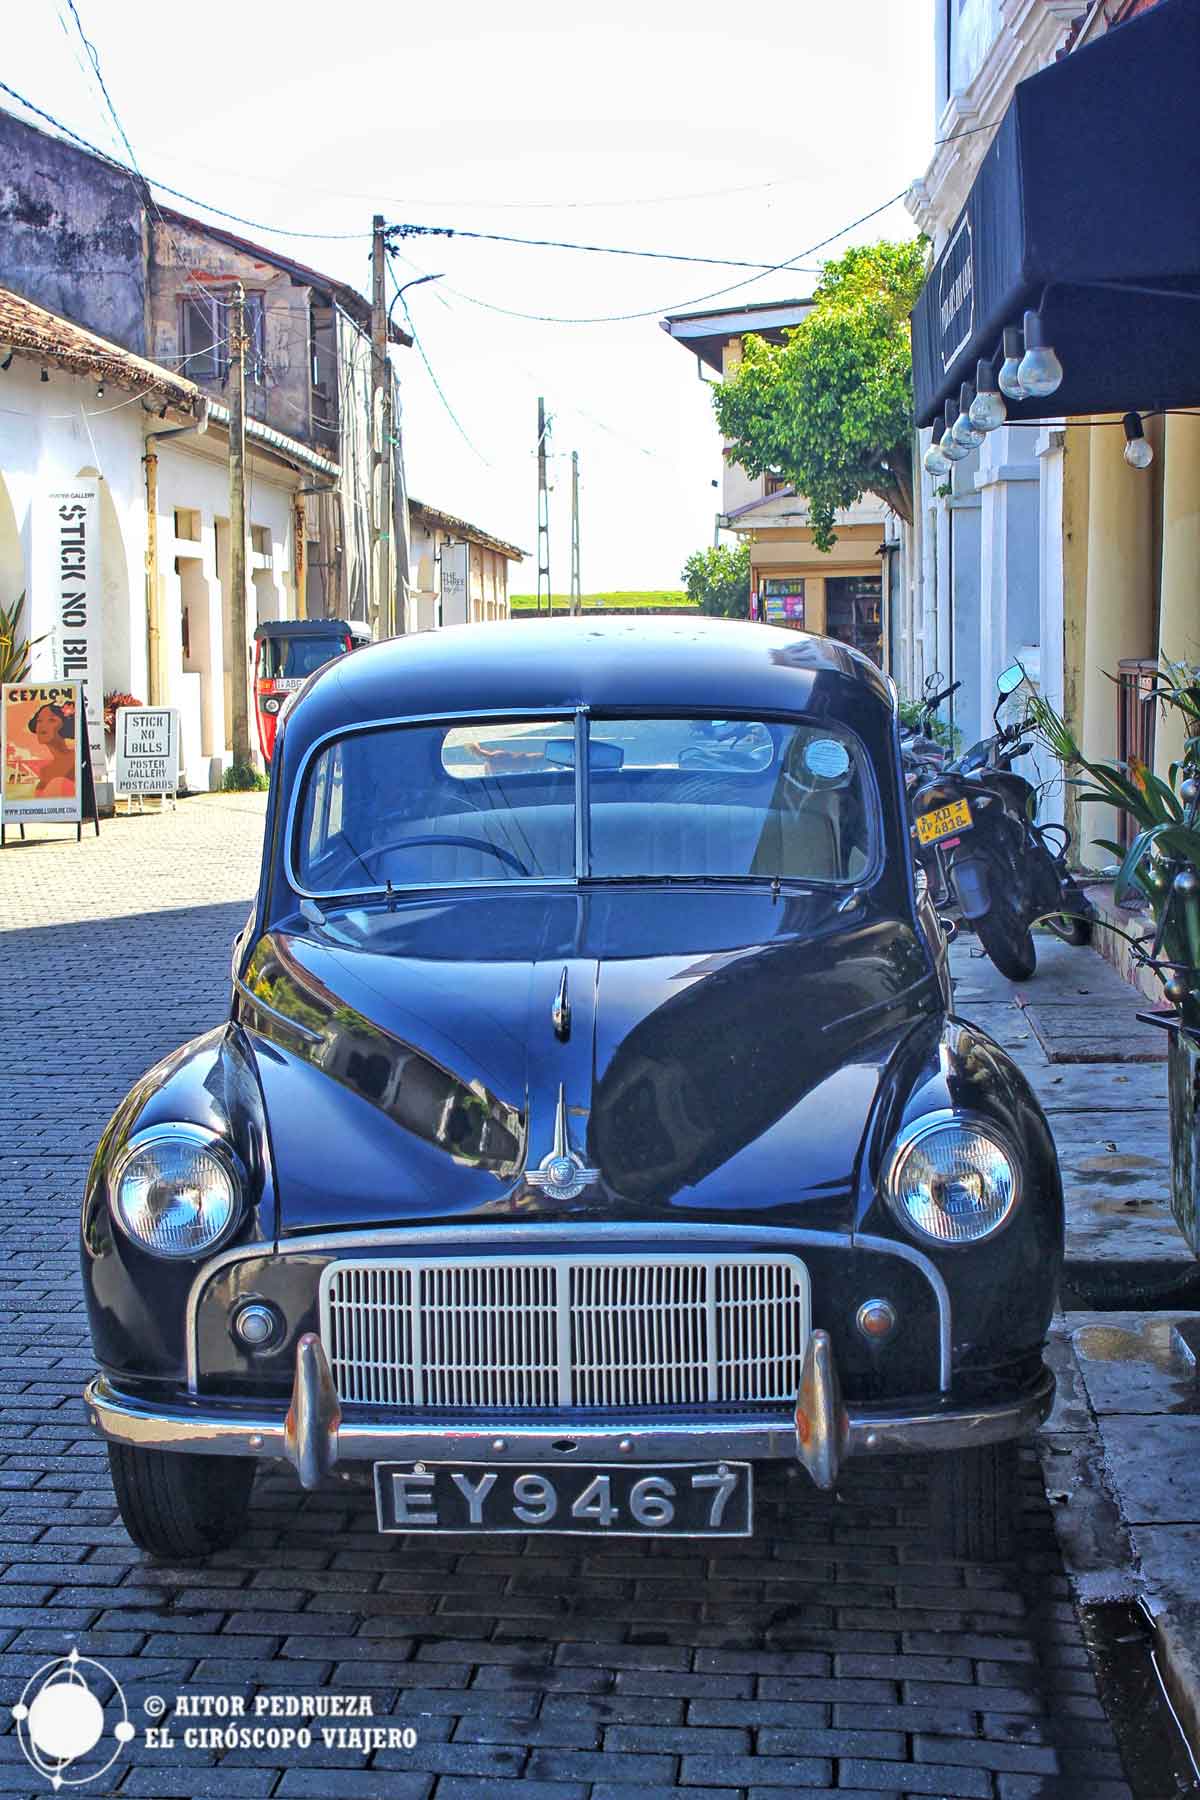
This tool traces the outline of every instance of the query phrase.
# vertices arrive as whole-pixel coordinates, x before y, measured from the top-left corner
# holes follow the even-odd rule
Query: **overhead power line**
[[[769,274],[787,271],[804,272],[798,269],[801,259],[810,256],[885,211],[905,196],[906,188],[817,243],[797,253],[786,261],[763,267],[761,272],[700,296],[625,313],[582,317],[536,314],[505,307],[451,287],[446,291],[471,304],[507,317],[542,323],[590,325],[633,321],[677,312],[682,308],[693,306],[736,292],[759,281]]]
[[[555,249],[695,264],[751,269],[765,273],[774,271],[777,265],[761,262],[700,255],[690,255],[558,240],[535,239],[510,235],[484,232],[455,227],[405,223],[389,228],[389,235],[401,238],[435,236],[495,242],[531,247]]]
[[[1,79],[0,90],[32,114],[52,126],[58,132],[104,162],[129,174],[134,174],[145,184],[188,204],[256,231],[285,237],[332,241],[345,241],[370,237],[370,231],[336,232],[295,231],[289,228],[250,219],[218,207],[141,172],[135,167],[128,167],[111,155],[93,144],[53,115],[33,103]]]
[[[445,394],[414,325],[408,305],[390,256],[385,247],[385,259],[388,271],[396,288],[393,304],[397,297],[404,312],[410,334],[431,382],[445,411],[461,437],[473,454],[487,467],[494,467],[489,460],[473,441]]]

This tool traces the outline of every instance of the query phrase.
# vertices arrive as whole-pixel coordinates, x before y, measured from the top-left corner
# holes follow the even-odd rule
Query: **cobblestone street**
[[[72,1648],[100,1659],[122,1683],[138,1738],[88,1794],[341,1800],[475,1800],[519,1783],[524,1800],[630,1800],[688,1792],[718,1800],[785,1794],[1118,1800],[1129,1796],[1062,1568],[1036,1455],[1028,1451],[1020,1562],[995,1569],[942,1559],[929,1537],[923,1468],[917,1463],[852,1468],[834,1500],[817,1495],[802,1475],[762,1477],[755,1539],[716,1545],[536,1539],[410,1541],[377,1537],[368,1483],[337,1483],[306,1497],[288,1472],[260,1479],[246,1541],[200,1564],[153,1565],[131,1546],[115,1513],[103,1448],[87,1433],[79,1390],[92,1368],[77,1273],[77,1216],[87,1161],[109,1114],[135,1077],[171,1048],[218,1021],[227,1004],[230,944],[246,915],[257,871],[263,796],[187,799],[174,814],[113,820],[78,847],[63,834],[0,852],[0,926],[4,976],[0,1247],[4,1265],[0,1640],[0,1793],[46,1793],[22,1755],[9,1712],[31,1673]],[[341,1745],[220,1752],[175,1748],[148,1749],[143,1727],[179,1695],[370,1696],[373,1722],[413,1727],[416,1747],[363,1753]]]

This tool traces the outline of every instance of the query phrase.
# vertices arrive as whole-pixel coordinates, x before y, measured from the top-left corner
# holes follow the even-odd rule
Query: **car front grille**
[[[321,1334],[341,1401],[397,1408],[493,1411],[595,1411],[793,1401],[810,1328],[809,1279],[804,1263],[787,1254],[727,1255],[677,1254],[657,1257],[626,1255],[497,1259],[380,1259],[336,1262],[325,1272],[321,1294]]]

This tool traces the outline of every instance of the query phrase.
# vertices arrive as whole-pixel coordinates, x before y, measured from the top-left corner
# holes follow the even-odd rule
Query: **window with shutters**
[[[230,335],[232,312],[232,288],[188,292],[181,297],[181,373],[196,382],[223,382],[227,377],[230,365]],[[245,297],[245,320],[248,339],[246,373],[247,383],[259,385],[266,381],[264,296],[260,293],[247,293]]]

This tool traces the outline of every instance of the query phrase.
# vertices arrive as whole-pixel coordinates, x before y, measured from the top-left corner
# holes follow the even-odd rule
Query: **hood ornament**
[[[588,1166],[570,1147],[568,1120],[564,1086],[560,1084],[553,1147],[535,1171],[527,1171],[525,1179],[529,1186],[540,1189],[554,1200],[571,1200],[599,1178],[599,1170]]]

